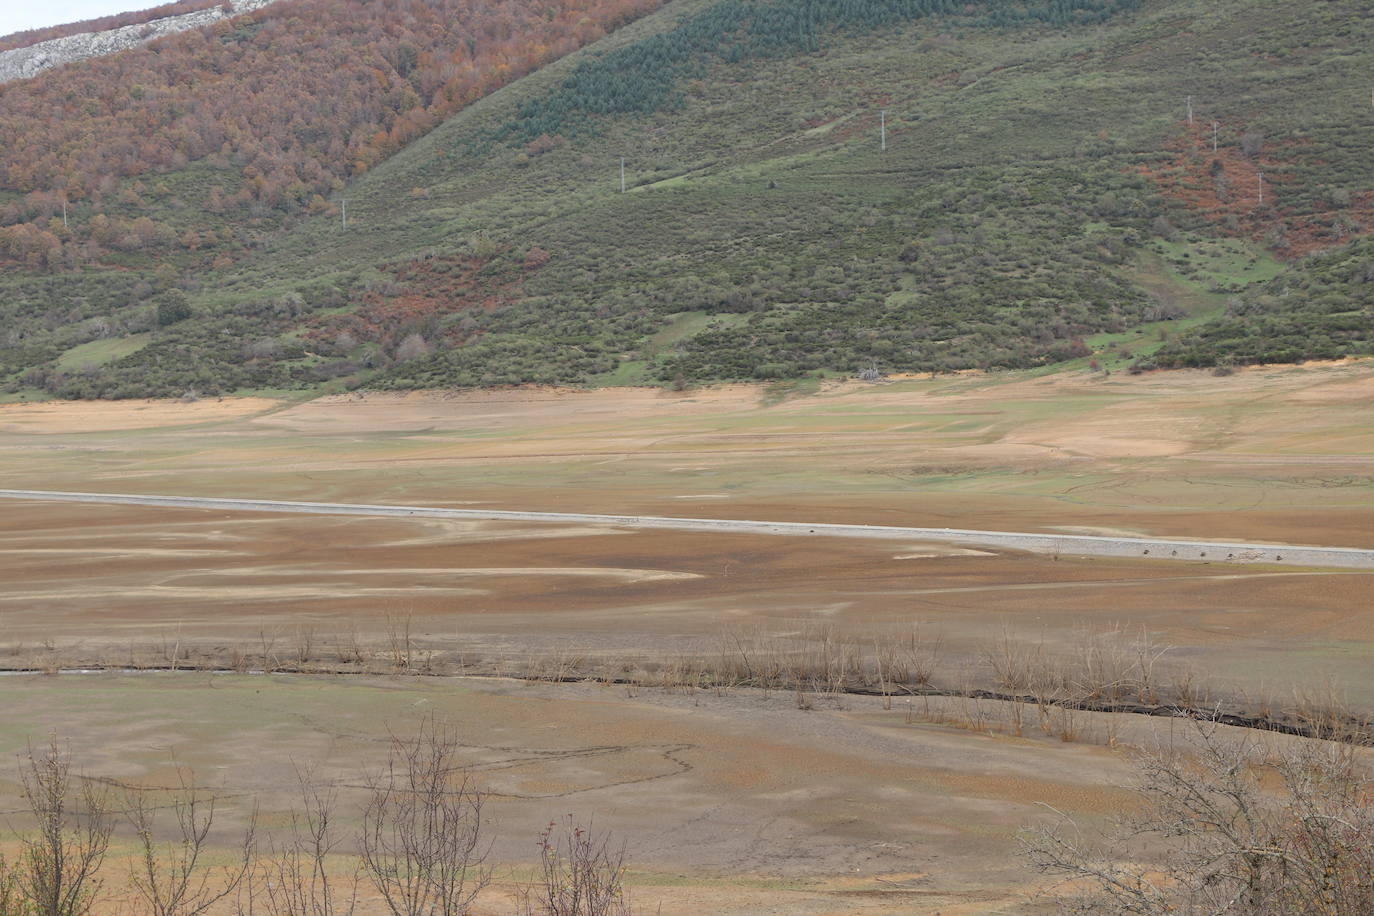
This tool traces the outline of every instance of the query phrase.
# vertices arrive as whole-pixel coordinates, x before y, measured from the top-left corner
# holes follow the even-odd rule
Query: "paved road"
[[[411,517],[609,525],[627,528],[895,540],[937,542],[971,547],[1006,548],[1043,554],[1119,557],[1374,570],[1374,550],[1341,548],[1008,532],[956,529],[614,515],[372,505],[23,490],[0,490],[0,498],[36,501],[56,501],[230,511],[390,517]]]

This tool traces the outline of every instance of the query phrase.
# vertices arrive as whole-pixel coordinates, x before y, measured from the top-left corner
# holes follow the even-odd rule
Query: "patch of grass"
[[[771,406],[795,398],[811,396],[819,392],[822,380],[813,376],[798,379],[776,382],[765,387],[763,395],[760,401],[761,406]]]
[[[1182,282],[1210,293],[1239,293],[1251,284],[1272,281],[1283,269],[1283,264],[1262,248],[1243,239],[1202,237],[1186,235],[1170,240],[1158,239],[1150,246],[1169,266],[1171,273]]]
[[[644,360],[625,360],[616,369],[592,379],[589,383],[590,387],[636,386],[649,383],[650,379],[646,371],[649,364]]]
[[[148,344],[151,336],[145,333],[128,337],[98,340],[77,346],[64,352],[56,362],[56,367],[62,371],[75,371],[91,367],[103,366],[113,361],[133,354]]]
[[[0,403],[8,404],[19,403],[39,402],[52,399],[52,396],[42,390],[29,388],[21,388],[14,391],[0,392]]]

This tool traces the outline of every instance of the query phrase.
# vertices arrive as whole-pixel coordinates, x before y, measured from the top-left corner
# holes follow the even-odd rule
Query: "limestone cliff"
[[[0,83],[30,77],[50,68],[89,58],[107,55],[138,46],[165,36],[198,27],[209,25],[221,19],[262,8],[275,0],[228,0],[229,13],[222,6],[153,20],[149,22],[98,32],[85,33],[58,38],[21,48],[0,52]]]

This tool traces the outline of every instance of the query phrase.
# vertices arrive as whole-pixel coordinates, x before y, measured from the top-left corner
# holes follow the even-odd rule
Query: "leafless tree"
[[[201,916],[236,890],[252,866],[254,855],[256,816],[252,818],[236,845],[232,863],[219,868],[208,867],[204,862],[217,809],[217,797],[197,787],[188,772],[178,768],[178,785],[165,805],[159,806],[150,803],[148,792],[131,791],[126,794],[126,815],[134,830],[139,854],[130,866],[130,887],[150,916]],[[161,814],[172,820],[171,841],[160,844],[155,837]]]
[[[417,333],[410,333],[397,346],[395,355],[398,361],[407,361],[420,358],[430,352],[430,346],[423,336]]]
[[[1357,916],[1374,912],[1374,798],[1358,752],[1346,745],[1312,740],[1288,740],[1266,749],[1261,738],[1202,722],[1176,747],[1162,747],[1141,755],[1139,763],[1141,810],[1120,823],[1116,834],[1093,842],[1068,820],[1029,832],[1023,839],[1033,864],[1079,891],[1059,899],[1067,912],[1122,914],[1137,916],[1304,916]],[[1134,850],[1139,861],[1123,861]]]
[[[34,833],[21,839],[22,857],[18,869],[18,891],[37,916],[83,916],[92,912],[100,887],[99,871],[107,852],[112,825],[106,793],[94,782],[82,780],[79,792],[73,793],[70,757],[53,736],[42,750],[29,749],[20,769],[21,793],[35,821]]]
[[[1241,152],[1246,157],[1252,159],[1258,156],[1262,152],[1266,138],[1264,134],[1258,130],[1250,130],[1241,135],[1240,142]]]
[[[491,870],[484,864],[491,845],[482,838],[482,814],[485,797],[458,761],[459,740],[452,731],[427,718],[414,738],[392,737],[387,767],[369,778],[370,797],[365,808],[360,843],[364,870],[394,916],[458,916],[468,913],[473,900],[491,880]]]
[[[357,905],[358,874],[354,872],[351,881],[342,882],[330,874],[327,867],[328,859],[340,842],[333,821],[336,793],[332,788],[322,787],[310,773],[298,770],[297,776],[303,807],[292,814],[289,833],[281,843],[273,841],[268,856],[259,869],[265,888],[261,896],[262,912],[267,916],[352,916]]]
[[[271,338],[263,338],[243,345],[243,355],[250,359],[265,359],[270,360],[278,358],[282,352],[282,346],[279,340]]]
[[[625,844],[613,845],[609,833],[596,834],[591,827],[583,828],[569,814],[560,821],[551,821],[538,838],[541,857],[541,882],[521,889],[521,916],[629,916],[632,912],[624,888],[625,862]]]

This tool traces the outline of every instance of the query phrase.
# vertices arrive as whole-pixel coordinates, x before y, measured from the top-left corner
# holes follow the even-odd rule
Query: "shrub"
[[[1073,886],[1058,900],[1068,912],[1146,916],[1197,916],[1224,913],[1240,916],[1363,916],[1374,911],[1374,788],[1357,752],[1348,745],[1306,740],[1271,749],[1253,734],[1233,733],[1213,722],[1199,722],[1179,746],[1162,746],[1139,755],[1137,790],[1142,804],[1137,814],[1121,819],[1102,845],[1089,843],[1066,819],[1025,835],[1025,850],[1035,866]],[[1126,859],[1151,839],[1160,841],[1165,861],[1136,862]]]

